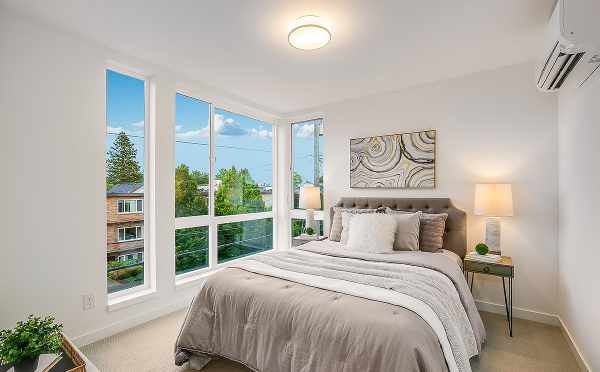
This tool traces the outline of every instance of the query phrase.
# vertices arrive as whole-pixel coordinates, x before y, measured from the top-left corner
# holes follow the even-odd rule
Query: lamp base
[[[501,225],[500,218],[494,217],[488,217],[486,220],[485,243],[488,247],[490,251],[490,253],[494,254],[501,255],[500,243],[501,229]]]
[[[316,236],[316,226],[314,216],[314,210],[312,209],[306,209],[304,232],[310,227],[311,228],[312,228]]]

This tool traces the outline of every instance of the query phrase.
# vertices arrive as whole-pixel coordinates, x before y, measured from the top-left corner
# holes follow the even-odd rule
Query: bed
[[[397,210],[448,214],[442,250],[435,252],[400,252],[392,254],[377,254],[353,252],[332,241],[311,242],[297,248],[272,251],[238,262],[208,278],[191,304],[175,345],[175,362],[178,366],[188,361],[191,368],[201,370],[212,358],[226,358],[243,364],[252,370],[261,372],[344,371],[462,372],[471,370],[469,360],[480,353],[485,337],[484,327],[459,264],[466,251],[466,214],[445,198],[342,198],[335,206],[362,209],[390,208]]]

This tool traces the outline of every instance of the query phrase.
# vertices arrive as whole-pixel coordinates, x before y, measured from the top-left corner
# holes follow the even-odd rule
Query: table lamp
[[[320,188],[309,184],[300,187],[299,204],[299,208],[306,209],[305,224],[305,230],[310,227],[311,227],[317,236],[317,230],[314,218],[314,209],[320,209],[321,205],[320,192]]]
[[[486,221],[485,244],[490,248],[490,253],[501,254],[500,244],[501,224],[500,217],[513,216],[513,210],[512,189],[511,184],[475,184],[475,193],[474,214],[488,217]]]

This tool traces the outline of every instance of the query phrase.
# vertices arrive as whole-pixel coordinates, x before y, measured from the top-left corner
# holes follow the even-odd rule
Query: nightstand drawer
[[[491,263],[478,262],[469,260],[465,260],[465,270],[471,272],[481,273],[501,276],[508,277],[513,277],[513,267],[504,265],[498,265]]]

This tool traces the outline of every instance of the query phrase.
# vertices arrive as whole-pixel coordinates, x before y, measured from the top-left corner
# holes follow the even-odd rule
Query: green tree
[[[176,209],[175,213],[176,217],[182,217],[198,215],[206,215],[208,212],[208,200],[198,189],[199,185],[208,185],[208,174],[197,171],[190,172],[189,168],[186,164],[181,164],[176,168],[175,179],[175,204]]]
[[[216,177],[221,182],[215,194],[215,215],[228,215],[244,213],[260,212],[266,210],[259,187],[255,183],[247,169],[243,168],[238,171],[234,166],[228,169],[220,169]]]
[[[303,180],[301,175],[298,173],[294,171],[293,174],[293,189],[295,190],[299,188],[302,184]]]
[[[136,159],[137,151],[134,145],[129,138],[124,132],[120,132],[117,136],[107,155],[106,166],[106,182],[108,190],[115,185],[122,183],[143,183],[143,175],[139,164]]]

